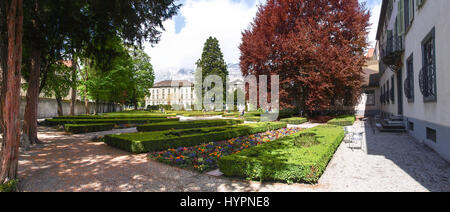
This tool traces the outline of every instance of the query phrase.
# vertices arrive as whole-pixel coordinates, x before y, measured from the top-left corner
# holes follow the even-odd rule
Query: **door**
[[[396,75],[397,79],[397,83],[398,103],[397,102],[398,108],[398,115],[403,115],[403,87],[402,74],[402,70],[399,70]]]

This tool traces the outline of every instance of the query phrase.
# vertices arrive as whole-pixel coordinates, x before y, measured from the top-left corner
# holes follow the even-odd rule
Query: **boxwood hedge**
[[[199,120],[201,121],[197,121],[175,122],[169,122],[155,123],[137,126],[137,131],[141,132],[162,131],[174,129],[188,129],[206,127],[224,126],[229,125],[243,124],[243,120]]]
[[[287,127],[287,123],[267,122],[265,123],[249,124],[229,126],[205,128],[201,128],[178,130],[134,133],[114,135],[108,135],[104,137],[105,143],[111,146],[128,151],[132,153],[140,153],[153,152],[173,148],[194,146],[205,143],[219,141],[258,133]]]
[[[285,122],[289,124],[296,125],[302,124],[307,122],[308,121],[307,118],[299,117],[295,117],[291,118],[288,118],[279,120],[282,122]]]
[[[18,182],[17,180],[10,180],[10,181],[4,184],[0,184],[0,193],[6,192],[5,193],[11,192],[15,192],[17,190],[17,186]]]
[[[345,116],[340,116],[336,118],[329,121],[328,124],[332,125],[341,126],[352,126],[356,120],[356,117],[353,115],[343,115]]]
[[[143,124],[154,123],[172,121],[177,121],[180,119],[176,118],[172,119],[162,118],[145,118],[137,119],[139,118],[136,118],[132,119],[47,119],[44,124],[48,126],[53,126],[69,124],[86,124],[103,123],[124,124]]]
[[[94,124],[66,124],[65,123],[64,128],[66,132],[70,132],[76,134],[93,132],[108,131],[113,129],[115,125],[114,123],[98,123]]]
[[[268,143],[244,150],[240,153],[223,157],[219,161],[220,170],[225,176],[232,177],[241,177],[254,180],[267,181],[277,181],[291,183],[317,183],[344,137],[344,131],[342,127],[329,125],[325,125],[306,130],[294,135],[290,136]],[[310,145],[296,145],[296,141],[301,134],[316,135],[316,142]]]

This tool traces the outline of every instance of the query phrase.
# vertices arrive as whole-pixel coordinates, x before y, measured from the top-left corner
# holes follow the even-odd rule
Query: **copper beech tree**
[[[280,103],[282,108],[296,107],[302,110],[314,113],[321,111],[333,110],[334,106],[339,102],[349,105],[356,100],[360,89],[362,68],[365,62],[364,51],[368,44],[366,38],[370,15],[363,5],[359,4],[357,0],[329,0],[325,1],[309,0],[268,0],[266,4],[259,7],[256,17],[250,27],[243,34],[242,43],[240,47],[241,52],[240,65],[244,76],[251,75],[280,75]]]

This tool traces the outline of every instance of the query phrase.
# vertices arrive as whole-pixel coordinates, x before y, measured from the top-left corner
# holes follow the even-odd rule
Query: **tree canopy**
[[[287,1],[268,0],[266,4],[259,8],[257,15],[249,29],[243,32],[242,44],[240,46],[241,53],[240,64],[243,75],[280,75],[280,102],[282,107],[298,107],[306,111],[316,111],[331,110],[338,101],[350,103],[355,102],[361,83],[361,71],[365,62],[364,51],[367,46],[366,36],[370,13],[356,0],[345,0],[313,1],[305,0]]]

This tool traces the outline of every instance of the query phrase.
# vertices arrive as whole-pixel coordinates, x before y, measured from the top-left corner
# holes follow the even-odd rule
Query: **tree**
[[[136,48],[129,49],[132,60],[133,83],[135,88],[132,90],[134,91],[131,96],[131,102],[134,103],[136,111],[138,106],[138,102],[142,101],[146,96],[150,95],[150,90],[153,86],[154,80],[154,75],[153,68],[150,62],[150,58],[145,52],[140,49]]]
[[[354,103],[360,90],[362,68],[365,62],[364,50],[367,46],[366,36],[370,14],[357,0],[331,0],[327,1],[289,0],[278,1],[268,0],[265,6],[260,6],[256,17],[248,30],[244,30],[241,47],[241,60],[240,64],[243,75],[280,75],[280,102],[282,107],[298,107],[303,110],[313,113],[331,109],[337,101],[344,100]]]
[[[70,90],[74,83],[72,80],[73,68],[72,69],[73,64],[68,65],[62,61],[51,65],[50,65],[49,69],[51,69],[49,72],[47,84],[44,89],[43,92],[46,97],[53,97],[57,100],[58,112],[58,116],[63,116],[64,114],[62,104],[62,99],[68,95]]]
[[[226,85],[228,74],[227,66],[223,57],[223,53],[221,51],[218,39],[213,37],[209,37],[204,45],[203,52],[201,57],[196,64],[198,68],[201,68],[202,74],[202,82],[195,82],[200,84],[204,82],[206,77],[210,75],[215,75],[219,76],[222,80],[223,84],[223,102],[226,102]],[[202,95],[203,96],[197,99],[202,99],[205,95],[205,89],[209,88],[203,88]]]
[[[45,85],[48,72],[46,67],[61,59],[61,54],[66,51],[72,53],[83,51],[84,55],[96,61],[96,65],[101,71],[109,70],[110,60],[116,56],[97,47],[107,43],[112,36],[118,36],[127,43],[141,45],[144,40],[154,43],[159,41],[160,34],[163,29],[162,22],[176,14],[179,7],[173,0],[134,0],[126,1],[118,0],[98,1],[64,0],[55,1],[51,0],[27,1],[26,12],[29,17],[25,23],[26,34],[25,43],[30,49],[30,65],[28,77],[27,103],[25,115],[24,134],[31,144],[38,142],[36,129],[37,107],[39,93]],[[41,68],[44,76],[41,81]],[[70,49],[64,49],[67,45]]]
[[[3,132],[3,140],[0,152],[0,184],[8,183],[9,181],[17,178],[18,161],[20,140],[20,121],[19,117],[20,99],[21,64],[22,62],[22,43],[23,21],[23,0],[12,0],[10,1],[3,1],[0,3],[1,17],[0,16],[1,22],[7,23],[7,58],[6,69],[3,69],[5,78],[3,78],[2,84],[1,101],[2,117],[0,125]],[[2,35],[2,46],[4,44]],[[5,58],[0,58],[2,60]]]

